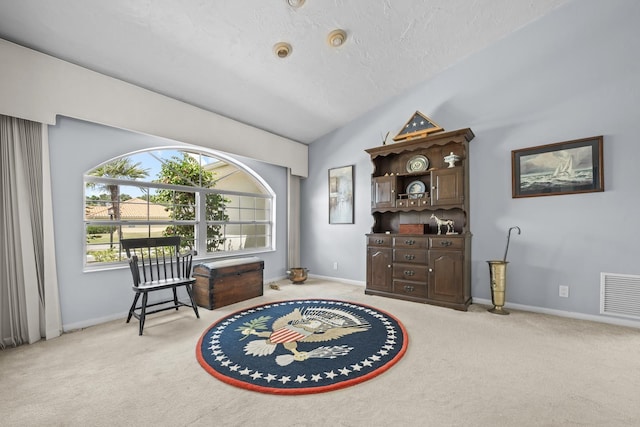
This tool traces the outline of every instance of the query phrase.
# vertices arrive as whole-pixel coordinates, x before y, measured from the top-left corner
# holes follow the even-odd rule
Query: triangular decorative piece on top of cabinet
[[[438,125],[431,119],[417,110],[412,117],[407,122],[400,131],[393,139],[394,141],[398,142],[426,136],[432,133],[444,131],[444,129]]]

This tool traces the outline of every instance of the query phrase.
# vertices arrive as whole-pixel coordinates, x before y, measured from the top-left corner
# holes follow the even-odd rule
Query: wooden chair
[[[191,307],[199,319],[198,310],[193,298],[192,287],[196,279],[191,277],[192,271],[192,261],[195,251],[180,253],[180,236],[170,237],[122,239],[121,243],[128,257],[133,280],[134,299],[128,314],[127,321],[128,324],[132,316],[139,320],[139,334],[142,336],[146,315],[166,310],[177,309],[181,306]],[[148,293],[161,290],[171,289],[174,297],[148,304]],[[184,287],[190,299],[190,304],[180,301],[177,296],[178,287]],[[142,295],[141,305],[137,307],[138,299]],[[151,310],[147,309],[155,306],[163,306]]]

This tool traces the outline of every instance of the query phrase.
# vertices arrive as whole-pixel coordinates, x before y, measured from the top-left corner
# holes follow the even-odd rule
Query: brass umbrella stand
[[[503,260],[492,260],[488,261],[490,272],[490,278],[492,302],[494,306],[490,309],[488,311],[495,314],[506,315],[510,313],[503,308],[505,301],[506,279],[506,269],[508,262],[506,261],[509,245],[510,237],[512,230],[517,229],[519,235],[522,232],[518,226],[513,227],[509,228],[508,233],[507,242],[504,255]]]

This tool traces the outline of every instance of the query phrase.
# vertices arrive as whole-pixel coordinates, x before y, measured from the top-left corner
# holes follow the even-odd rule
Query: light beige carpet
[[[640,330],[598,323],[516,311],[507,317],[489,314],[484,306],[472,305],[467,313],[421,304],[364,295],[363,287],[311,279],[301,286],[279,281],[280,291],[265,286],[265,296],[212,311],[202,309],[199,321],[188,309],[152,315],[147,322],[144,336],[137,335],[137,323],[124,324],[124,319],[66,334],[55,339],[0,352],[0,426],[117,426],[124,425],[189,426],[636,426],[640,425]],[[392,369],[362,384],[327,393],[297,396],[262,394],[226,385],[205,372],[195,359],[195,346],[202,332],[217,319],[243,308],[265,302],[310,297],[334,298],[368,304],[393,314],[406,326],[410,345],[404,357]]]

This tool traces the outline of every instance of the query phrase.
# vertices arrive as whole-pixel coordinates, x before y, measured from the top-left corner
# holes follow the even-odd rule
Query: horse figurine
[[[435,219],[437,226],[438,230],[437,234],[440,235],[441,233],[441,228],[443,225],[447,227],[447,231],[446,234],[454,234],[454,221],[450,219],[442,219],[438,218],[435,214],[432,214],[430,218]]]

